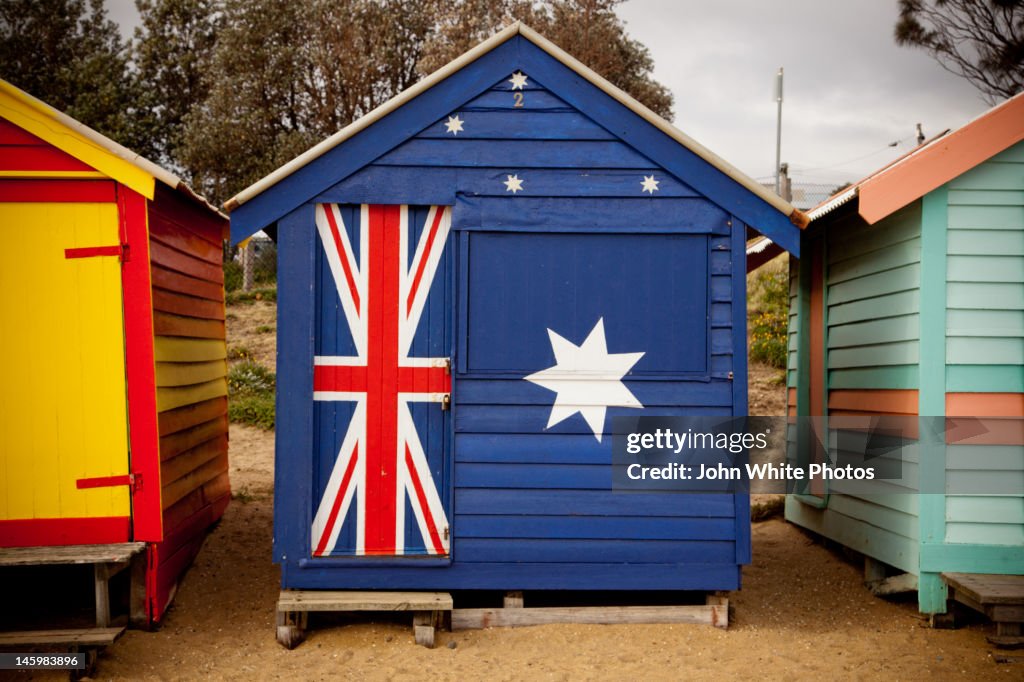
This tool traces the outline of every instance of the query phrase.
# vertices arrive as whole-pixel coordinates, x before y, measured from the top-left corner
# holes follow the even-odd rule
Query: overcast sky
[[[962,125],[988,108],[969,83],[946,72],[924,52],[896,46],[891,36],[897,13],[897,0],[788,0],[779,3],[760,0],[626,0],[618,9],[630,35],[649,47],[655,63],[655,77],[674,93],[676,127],[751,176],[762,180],[773,175],[777,106],[773,99],[774,78],[779,66],[785,69],[782,145],[782,160],[789,162],[795,181],[838,184],[859,178],[913,147],[916,125],[920,121],[927,136]],[[112,19],[119,22],[127,37],[138,22],[133,0],[105,0]]]

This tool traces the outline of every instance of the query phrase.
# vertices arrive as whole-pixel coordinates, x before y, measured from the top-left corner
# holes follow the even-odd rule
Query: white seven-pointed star
[[[546,428],[551,427],[579,412],[591,429],[596,439],[601,442],[607,408],[613,406],[639,408],[644,407],[621,380],[645,353],[608,353],[602,317],[581,345],[577,346],[549,328],[548,333],[556,361],[554,366],[524,377],[529,381],[555,392],[556,396]]]
[[[511,191],[514,195],[519,191],[523,190],[523,180],[518,177],[518,175],[507,175],[507,179],[504,182],[507,191]]]
[[[509,82],[512,83],[512,90],[522,90],[527,84],[527,76],[520,71],[517,71],[511,75]]]
[[[659,181],[655,179],[653,175],[649,176],[644,176],[642,183],[642,192],[648,192],[652,194],[659,189]]]
[[[457,136],[457,133],[463,131],[463,125],[464,121],[457,115],[453,116],[449,116],[447,121],[445,124],[448,132]]]

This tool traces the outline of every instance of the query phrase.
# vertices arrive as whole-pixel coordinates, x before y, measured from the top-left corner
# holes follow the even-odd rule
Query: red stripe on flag
[[[410,290],[407,301],[407,316],[411,311],[416,294],[432,248],[433,243],[436,237],[445,208],[439,207],[435,208],[435,218],[428,234],[427,241],[423,250],[421,256]]]
[[[331,365],[315,365],[314,370],[314,391],[321,392],[335,391],[346,392],[352,391],[365,392],[367,384],[367,366]]]
[[[354,302],[355,309],[358,315],[360,309],[360,299],[347,256],[342,243],[338,226],[334,216],[332,206],[328,205],[323,207],[330,227],[336,250],[344,272],[347,284]],[[363,268],[367,265],[363,263]]]
[[[415,467],[409,447],[406,444],[405,451],[405,458],[406,466],[428,529],[429,536],[434,548],[434,552],[441,555],[445,554],[444,548],[429,507],[422,485]]]
[[[342,503],[354,472],[358,456],[358,441],[356,444],[340,485],[325,527],[314,553],[317,556],[322,556],[326,548],[333,531]]]

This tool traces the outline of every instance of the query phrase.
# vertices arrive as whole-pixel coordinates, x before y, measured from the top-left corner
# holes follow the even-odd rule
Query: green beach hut
[[[791,265],[788,389],[789,416],[891,415],[945,417],[946,437],[920,432],[920,447],[907,460],[903,487],[891,485],[885,495],[835,494],[826,481],[786,500],[786,519],[865,555],[868,579],[897,575],[904,586],[917,587],[921,613],[944,613],[958,573],[1005,576],[1024,574],[1024,494],[1005,491],[1024,491],[1024,94],[1010,99],[954,132],[942,134],[810,211],[811,222],[802,235],[801,259]],[[984,427],[951,439],[958,418]],[[790,443],[792,451],[808,444]]]

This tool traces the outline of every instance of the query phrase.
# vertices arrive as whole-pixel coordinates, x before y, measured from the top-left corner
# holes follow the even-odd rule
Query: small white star
[[[557,393],[546,428],[551,427],[579,412],[599,442],[602,438],[607,408],[612,406],[638,408],[644,407],[621,380],[643,356],[644,352],[612,354],[608,352],[602,317],[581,345],[577,346],[550,329],[547,330],[556,362],[554,366],[524,377],[529,381]]]
[[[507,175],[507,179],[504,182],[507,191],[511,191],[514,195],[519,191],[523,190],[523,180],[518,177],[518,175]]]
[[[643,192],[647,192],[652,194],[659,189],[659,181],[655,179],[653,175],[649,176],[644,176],[644,179],[642,181]]]
[[[457,133],[463,131],[463,125],[464,121],[457,115],[453,116],[449,116],[447,121],[445,124],[448,132],[457,136]]]
[[[512,85],[512,90],[522,90],[527,84],[527,76],[520,71],[516,71],[511,77],[509,81]]]

